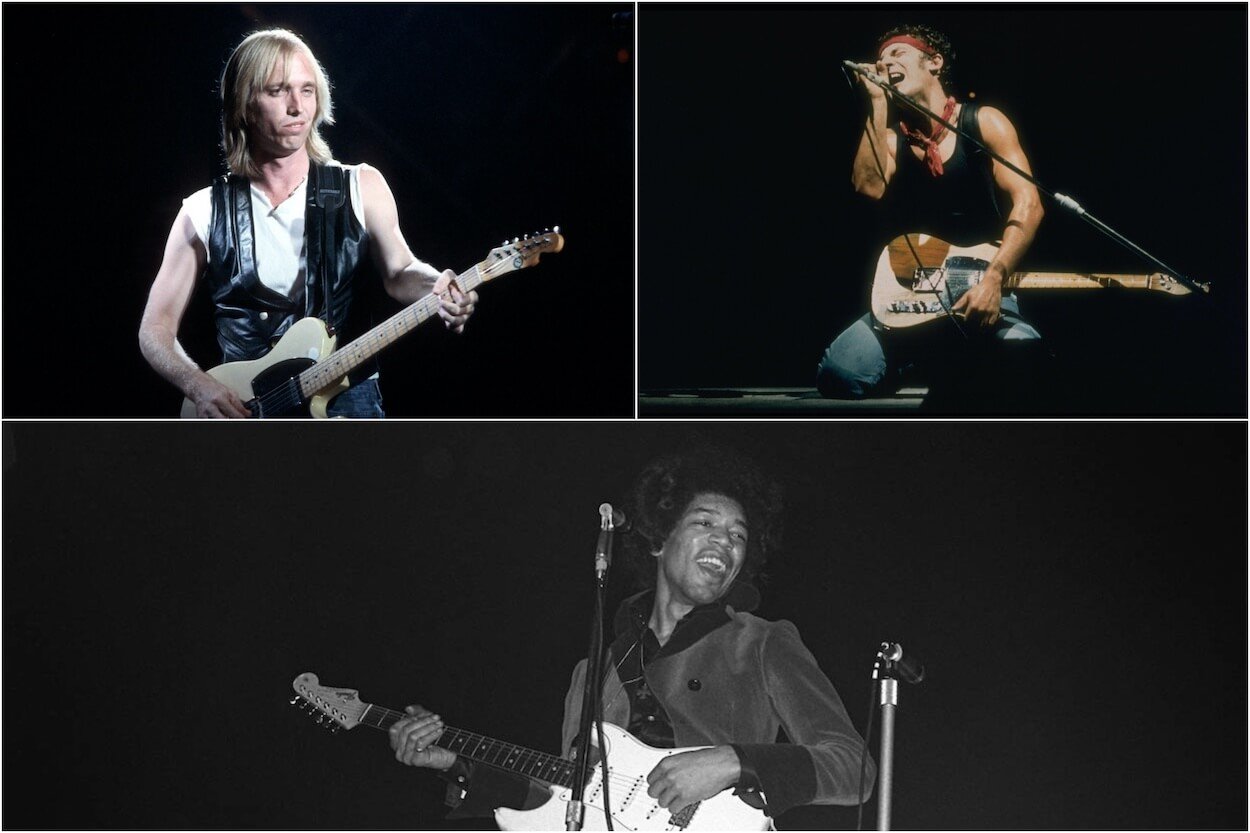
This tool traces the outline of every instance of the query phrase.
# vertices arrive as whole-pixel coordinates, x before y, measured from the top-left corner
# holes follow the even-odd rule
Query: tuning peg
[[[560,234],[560,228],[558,225],[553,227],[553,232],[558,234],[559,232]]]
[[[326,727],[331,735],[336,735],[340,727],[338,723],[331,723]]]
[[[289,702],[289,706],[298,706],[302,701],[303,703],[302,699],[298,695],[293,697]]]
[[[519,242],[519,238],[515,237],[514,237],[512,241],[513,244],[515,244]]]

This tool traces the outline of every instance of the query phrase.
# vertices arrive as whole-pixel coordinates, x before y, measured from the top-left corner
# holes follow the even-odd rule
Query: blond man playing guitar
[[[396,201],[380,171],[366,165],[346,167],[338,194],[346,192],[338,210],[339,245],[325,261],[334,275],[333,302],[318,302],[310,290],[322,276],[309,260],[308,238],[320,229],[305,223],[305,204],[322,171],[337,168],[318,128],[333,121],[329,83],[317,59],[302,40],[283,29],[250,34],[231,55],[222,77],[224,147],[237,199],[222,196],[220,203],[233,212],[232,224],[248,224],[250,235],[230,237],[220,231],[229,225],[213,205],[214,189],[205,189],[187,199],[174,221],[138,332],[142,353],[152,367],[190,400],[201,418],[242,418],[252,415],[238,394],[203,371],[187,354],[177,339],[180,323],[198,279],[208,275],[217,312],[218,337],[227,360],[255,359],[296,319],[330,309],[341,327],[349,318],[352,297],[369,276],[360,274],[370,262],[382,276],[386,294],[407,304],[433,292],[443,299],[438,313],[448,328],[461,333],[478,300],[475,292],[461,293],[450,270],[441,272],[413,255],[399,228]],[[341,416],[382,416],[375,377],[356,379],[329,412]],[[255,264],[230,271],[230,254],[246,253]],[[369,257],[345,267],[347,253],[366,249]]]

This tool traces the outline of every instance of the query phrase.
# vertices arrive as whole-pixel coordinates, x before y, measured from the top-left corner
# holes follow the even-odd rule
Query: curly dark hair
[[[733,451],[713,446],[701,446],[657,459],[645,467],[634,483],[628,501],[632,525],[624,540],[624,553],[639,587],[653,587],[657,578],[654,553],[659,551],[692,499],[698,494],[711,493],[733,498],[742,506],[749,529],[746,557],[738,579],[763,579],[762,568],[781,543],[782,490],[779,484],[769,478],[749,459]]]
[[[950,84],[952,70],[955,63],[956,55],[949,39],[945,34],[927,25],[908,24],[892,28],[878,39],[877,53],[880,54],[880,45],[895,36],[905,35],[913,37],[923,41],[928,44],[933,53],[940,53],[944,58],[943,68],[939,72],[938,77],[944,86]]]

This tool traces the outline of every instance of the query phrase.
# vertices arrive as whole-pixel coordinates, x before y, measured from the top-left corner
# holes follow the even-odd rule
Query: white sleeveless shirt
[[[254,231],[256,268],[262,284],[289,298],[295,288],[303,286],[306,266],[305,210],[307,183],[306,177],[291,195],[275,208],[258,188],[251,186],[251,204]],[[183,204],[198,236],[207,252],[212,210],[210,185],[183,200]],[[356,218],[368,236],[359,183],[359,170],[365,165],[343,165],[349,184],[351,201]]]

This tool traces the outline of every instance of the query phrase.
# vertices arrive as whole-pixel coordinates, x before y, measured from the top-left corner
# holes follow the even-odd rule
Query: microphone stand
[[[905,658],[901,647],[895,643],[882,643],[873,672],[873,679],[880,679],[881,735],[877,783],[878,799],[878,831],[891,831],[894,754],[895,714],[898,703],[898,683],[900,678],[912,684],[918,683],[924,679],[924,667],[912,659]]]
[[[900,94],[879,76],[863,69],[852,61],[844,60],[843,65],[884,90],[890,98],[930,118],[952,132],[959,135],[978,147],[993,159],[1031,183],[1061,206],[1088,223],[1101,233],[1159,268],[1193,290],[1205,294],[1210,292],[1210,284],[1196,281],[1179,272],[1125,237],[1088,212],[1072,198],[1047,189],[1034,177],[1005,159],[982,143],[931,111],[927,107]]]
[[[591,728],[596,723],[602,724],[601,709],[597,708],[600,700],[599,682],[602,675],[604,603],[606,576],[611,559],[614,527],[609,506],[606,514],[601,508],[601,525],[595,559],[595,613],[592,621],[582,701],[582,709],[578,736],[574,744],[576,763],[570,801],[566,810],[566,831],[581,831],[583,826],[585,805],[583,799],[590,770]],[[608,830],[612,829],[606,779],[604,778],[604,796]],[[606,752],[600,727],[600,755],[603,771],[607,772]]]
[[[893,778],[893,759],[895,712],[898,702],[898,680],[892,677],[887,662],[887,669],[880,682],[881,731],[877,785],[878,795],[878,831],[891,831],[891,813]]]

